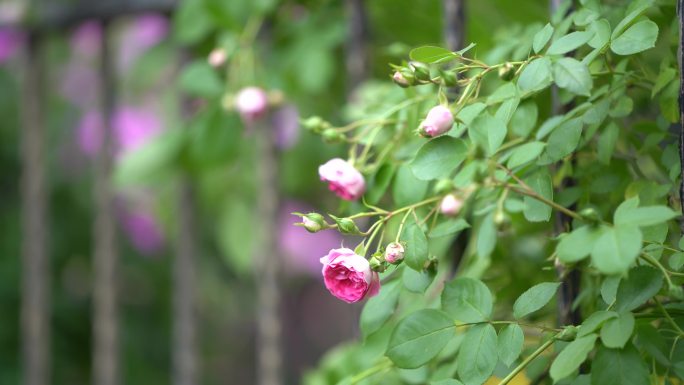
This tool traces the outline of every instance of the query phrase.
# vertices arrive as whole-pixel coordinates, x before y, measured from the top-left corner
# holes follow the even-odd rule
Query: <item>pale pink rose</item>
[[[17,52],[23,43],[24,41],[24,37],[23,33],[19,30],[14,28],[0,28],[0,64],[5,62],[12,58]]]
[[[449,216],[453,216],[458,215],[463,205],[463,202],[464,201],[452,194],[447,194],[442,200],[440,206],[440,212],[445,215]]]
[[[334,192],[343,199],[348,200],[355,200],[361,197],[365,190],[365,181],[362,174],[346,161],[339,158],[334,158],[319,167],[319,175],[321,180],[329,183],[329,189]]]
[[[399,242],[394,242],[389,244],[386,248],[384,257],[387,262],[393,264],[400,262],[404,257],[404,248]]]
[[[273,112],[272,117],[273,128],[276,136],[276,144],[279,149],[283,150],[288,149],[295,145],[299,138],[299,131],[300,127],[298,110],[293,104],[287,104]]]
[[[247,87],[239,91],[235,100],[235,107],[242,119],[246,123],[251,123],[266,113],[268,106],[268,101],[266,93],[261,88],[255,87]]]
[[[165,39],[168,34],[169,28],[168,18],[163,15],[154,13],[146,13],[135,17],[131,23],[125,28],[121,36],[119,58],[119,68],[123,70],[127,69],[145,52]]]
[[[371,297],[375,295],[379,292],[380,285],[378,273],[371,270],[369,263],[365,258],[354,253],[351,249],[345,248],[331,250],[328,254],[320,259],[323,266],[322,272],[326,288],[336,297],[348,303],[355,303],[367,297]]]
[[[102,34],[102,26],[100,22],[96,20],[89,20],[80,24],[73,32],[70,39],[70,44],[73,51],[80,56],[87,58],[93,58],[99,53]]]
[[[452,128],[454,121],[453,115],[450,110],[446,107],[440,105],[432,108],[428,113],[426,117],[421,124],[419,130],[421,134],[430,137],[438,136],[447,132]]]
[[[221,48],[215,48],[209,53],[207,60],[209,64],[213,67],[220,67],[226,62],[227,58],[227,53],[225,49]]]

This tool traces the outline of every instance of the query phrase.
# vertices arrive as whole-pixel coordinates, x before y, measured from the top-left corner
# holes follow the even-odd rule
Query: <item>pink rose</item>
[[[422,135],[432,137],[443,134],[450,130],[454,122],[453,116],[450,110],[446,107],[440,105],[432,108],[428,113],[426,117],[421,124],[419,130]]]
[[[395,264],[403,260],[404,256],[404,247],[400,243],[396,242],[392,242],[386,247],[385,252],[384,258],[388,263]]]
[[[222,66],[226,62],[227,58],[227,53],[225,49],[221,48],[215,48],[209,53],[207,60],[209,64],[213,67],[217,68]]]
[[[447,194],[442,200],[440,206],[440,212],[445,215],[449,216],[453,216],[458,215],[463,205],[463,201],[452,194]]]
[[[365,190],[365,182],[361,173],[345,160],[338,158],[334,158],[319,167],[319,175],[321,180],[329,183],[329,189],[334,192],[343,199],[348,200],[355,200],[361,197]]]
[[[322,272],[326,288],[336,297],[349,303],[355,303],[365,298],[376,295],[379,291],[380,285],[378,273],[371,270],[369,263],[364,257],[355,254],[351,249],[345,248],[331,250],[328,255],[319,259],[323,265]]]
[[[235,100],[235,107],[244,122],[248,123],[252,122],[265,114],[268,106],[267,94],[261,88],[255,87],[248,87],[239,91]]]

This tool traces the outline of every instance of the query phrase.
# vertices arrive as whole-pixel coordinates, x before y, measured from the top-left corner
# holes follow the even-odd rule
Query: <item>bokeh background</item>
[[[120,383],[133,385],[173,383],[174,266],[179,250],[179,185],[189,185],[192,216],[197,377],[200,384],[251,384],[257,382],[257,291],[263,283],[253,262],[255,249],[264,229],[274,229],[277,249],[265,258],[278,258],[281,301],[278,314],[282,336],[282,384],[297,384],[330,348],[358,337],[359,305],[349,305],[332,298],[321,283],[319,258],[345,241],[333,232],[310,234],[294,225],[293,211],[336,212],[341,204],[318,179],[317,166],[334,156],[344,156],[343,145],[322,145],[320,138],[300,128],[300,120],[317,114],[338,125],[348,123],[378,87],[391,87],[389,63],[402,63],[411,48],[424,44],[445,45],[443,2],[435,0],[265,0],[97,1],[83,2],[56,0],[49,2],[0,0],[0,287],[0,384],[22,384],[22,354],[26,349],[20,314],[27,284],[22,285],[22,243],[35,241],[22,225],[22,208],[34,204],[19,186],[29,171],[24,160],[27,103],[39,101],[44,144],[40,165],[44,169],[46,274],[50,376],[52,384],[86,384],[93,378],[93,288],[97,281],[93,263],[97,163],[107,128],[114,142],[111,179],[116,238]],[[518,49],[516,37],[548,20],[547,1],[465,0],[464,42],[476,42],[473,55],[495,61]],[[268,227],[258,215],[256,168],[260,161],[253,132],[228,105],[232,94],[249,83],[267,89],[278,101],[262,123],[276,138],[278,210]],[[238,67],[215,68],[206,63],[209,53],[220,47],[245,61]],[[31,50],[40,72],[38,94],[25,95]],[[107,59],[111,65],[112,83],[102,76],[103,39],[109,42]],[[114,97],[109,124],[104,124],[103,95]],[[248,27],[255,31],[248,53],[239,43]],[[363,33],[354,14],[351,3],[363,8]],[[350,74],[349,60],[364,60],[363,70]],[[353,44],[363,42],[362,59]]]

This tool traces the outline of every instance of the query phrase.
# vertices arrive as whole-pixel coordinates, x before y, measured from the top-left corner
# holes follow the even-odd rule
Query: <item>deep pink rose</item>
[[[432,108],[428,113],[426,117],[421,124],[419,130],[421,134],[430,137],[438,136],[447,132],[452,128],[454,121],[451,111],[446,107],[440,105]]]
[[[338,158],[334,158],[319,167],[319,175],[321,180],[329,183],[329,189],[334,192],[343,199],[348,200],[355,200],[361,197],[365,190],[365,181],[361,173],[345,160]]]
[[[248,87],[239,91],[235,100],[235,107],[242,119],[246,123],[250,123],[262,116],[266,113],[268,106],[268,101],[266,93],[261,88],[255,87]]]
[[[447,194],[442,200],[440,206],[440,212],[445,215],[449,216],[453,216],[458,215],[463,205],[463,201],[452,194]]]
[[[345,248],[331,250],[328,255],[319,259],[323,265],[322,272],[326,288],[336,297],[349,303],[355,303],[367,297],[371,297],[375,295],[379,292],[380,285],[378,273],[371,270],[369,263],[364,257],[355,254],[351,249]]]

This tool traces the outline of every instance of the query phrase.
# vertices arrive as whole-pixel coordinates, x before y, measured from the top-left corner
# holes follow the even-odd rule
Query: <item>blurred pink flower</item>
[[[92,59],[98,54],[100,47],[102,35],[102,27],[99,21],[94,20],[90,20],[82,23],[73,31],[70,40],[70,44],[73,52],[86,58]]]
[[[158,44],[168,35],[169,27],[169,23],[166,17],[160,14],[152,13],[137,15],[128,28],[123,31],[120,42],[120,68],[125,69],[131,66],[140,55],[150,48]]]
[[[96,72],[93,66],[82,60],[71,59],[63,71],[59,87],[59,91],[63,97],[75,105],[83,109],[94,108],[97,104],[98,98],[99,80]]]
[[[165,240],[156,218],[149,208],[143,206],[138,204],[135,208],[127,208],[121,211],[121,223],[124,231],[134,248],[143,255],[152,255],[160,252],[164,248]]]
[[[6,28],[0,28],[0,64],[4,63],[13,57],[16,53],[23,43],[24,39],[24,35],[20,30],[13,28],[8,27]]]
[[[340,247],[343,239],[339,233],[333,230],[327,230],[318,232],[314,234],[308,232],[302,227],[293,226],[293,223],[297,222],[297,218],[290,213],[295,212],[303,212],[305,213],[315,211],[314,208],[304,203],[295,201],[286,201],[280,209],[278,242],[286,263],[286,269],[292,271],[310,274],[313,276],[319,276],[321,271],[320,258],[328,254],[329,250]]]
[[[279,149],[287,149],[295,145],[299,137],[299,116],[298,109],[293,104],[288,104],[277,110],[273,114],[272,119],[276,137],[276,142]]]
[[[149,109],[125,106],[117,110],[112,118],[112,122],[116,144],[116,153],[121,155],[139,148],[163,131],[164,127],[156,113]],[[102,118],[98,111],[89,111],[84,114],[77,128],[77,141],[82,152],[89,156],[94,156],[101,148],[104,130]]]

